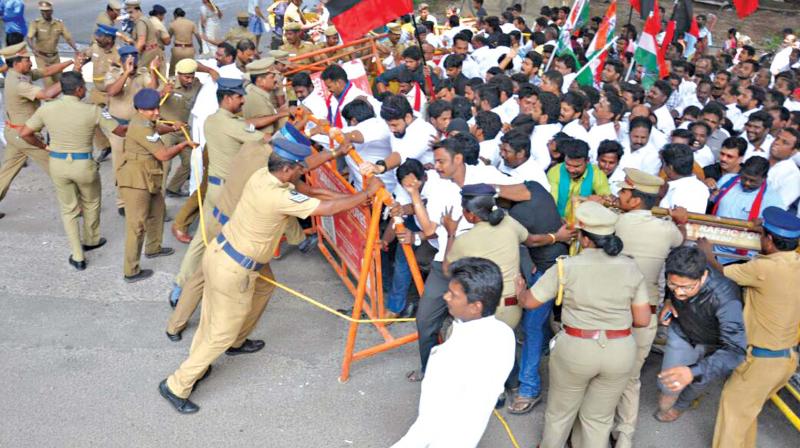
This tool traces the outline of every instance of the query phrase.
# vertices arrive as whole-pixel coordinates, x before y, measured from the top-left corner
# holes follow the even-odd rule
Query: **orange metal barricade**
[[[376,63],[376,74],[380,74],[384,71],[378,51],[377,46],[377,40],[386,37],[386,33],[381,35],[369,36],[353,41],[349,43],[321,49],[299,55],[293,56],[288,59],[290,63],[296,64],[283,74],[287,77],[299,72],[304,71],[318,72],[324,70],[327,65],[337,62],[337,59],[342,56],[353,56],[354,59],[369,60],[374,60]],[[309,61],[309,59],[320,56],[327,56],[326,58],[316,61]],[[347,50],[338,56],[330,56],[341,50]],[[360,56],[356,56],[357,53],[368,52]]]

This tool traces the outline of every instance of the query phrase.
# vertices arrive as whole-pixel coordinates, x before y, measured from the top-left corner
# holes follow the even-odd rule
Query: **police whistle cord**
[[[400,322],[412,322],[416,320],[415,318],[379,319],[355,319],[336,310],[310,297],[268,277],[259,274],[259,278],[320,309],[352,323],[377,323]],[[207,247],[208,243],[206,232],[202,194],[197,190],[199,213],[199,227],[204,245]],[[507,434],[514,448],[520,448],[520,447],[508,423],[498,411],[494,408],[493,412],[496,418],[499,420]],[[187,142],[190,142],[194,148],[194,145],[184,124],[181,129]],[[194,168],[199,170],[199,166]]]

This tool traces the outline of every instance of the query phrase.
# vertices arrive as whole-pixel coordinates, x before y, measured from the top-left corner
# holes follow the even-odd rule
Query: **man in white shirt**
[[[312,80],[307,72],[301,72],[292,76],[292,87],[296,95],[300,105],[306,109],[315,117],[319,119],[327,119],[327,106],[325,102],[324,95],[320,92],[315,91]],[[311,139],[323,145],[328,145],[330,141],[328,136],[324,135],[314,135]],[[306,126],[305,130],[307,134],[317,125],[309,121]]]
[[[800,169],[792,159],[800,149],[800,131],[787,127],[778,134],[770,149],[769,161],[771,166],[767,176],[768,188],[778,192],[785,210],[795,205],[800,195]]]
[[[515,179],[520,183],[531,181],[539,183],[545,190],[550,191],[550,185],[545,173],[538,163],[530,157],[531,142],[529,137],[530,136],[518,129],[513,129],[501,137],[500,154],[504,162],[499,165],[499,170]]]
[[[588,133],[581,123],[581,118],[584,112],[585,106],[584,99],[580,94],[573,92],[567,92],[561,99],[560,108],[561,111],[559,120],[564,126],[561,131],[576,139],[588,142],[589,138]]]
[[[343,119],[349,125],[341,129],[345,140],[340,146],[343,152],[351,143],[363,161],[374,162],[385,159],[391,154],[391,133],[385,121],[375,116],[372,106],[362,99],[356,99],[345,106],[342,112]],[[344,158],[347,165],[351,182],[358,191],[363,189],[362,182],[363,178],[360,174],[358,165],[349,155]],[[393,169],[379,176],[384,184],[387,191],[394,191],[396,184],[396,178]]]
[[[749,116],[745,125],[745,132],[748,143],[744,158],[745,161],[754,156],[764,157],[768,159],[771,145],[775,138],[769,132],[772,125],[772,117],[767,111],[759,110]]]
[[[497,138],[502,128],[501,118],[495,113],[490,111],[480,111],[475,118],[475,124],[471,126],[470,133],[477,139],[480,144],[480,158],[482,163],[497,167],[500,163],[500,143]]]
[[[729,116],[732,122],[734,130],[738,132],[742,130],[750,116],[762,109],[762,105],[766,97],[766,92],[760,87],[753,85],[749,85],[740,90],[736,100],[741,113],[740,115]]]
[[[327,89],[330,93],[325,100],[327,113],[325,117],[332,127],[343,128],[345,124],[341,116],[341,112],[345,105],[357,98],[362,97],[366,98],[377,112],[380,111],[380,104],[374,97],[358,88],[350,81],[346,72],[340,65],[331,64],[322,72],[321,77]]]
[[[469,53],[469,44],[468,39],[465,34],[460,34],[460,33],[453,36],[453,40],[452,53],[441,59],[439,66],[443,74],[445,71],[444,63],[447,58],[453,55],[461,55],[465,57],[462,64],[462,73],[469,79],[476,77],[482,78],[483,74],[480,70],[479,64]]]
[[[674,119],[666,105],[667,100],[672,93],[672,88],[668,82],[664,80],[659,80],[654,83],[647,95],[647,100],[650,105],[653,112],[657,119],[656,127],[668,136],[675,128],[675,124]]]
[[[192,139],[197,142],[202,146],[205,142],[205,138],[203,130],[205,120],[219,109],[219,104],[216,96],[217,88],[217,82],[210,76],[197,76],[203,85],[198,93],[197,98],[191,111],[192,123]],[[214,61],[210,64],[208,68],[217,73],[219,78],[243,79],[244,73],[238,69],[235,63],[236,57],[236,49],[229,44],[224,43],[216,48]]]
[[[468,257],[454,262],[450,267],[451,278],[444,296],[447,310],[455,319],[450,337],[441,345],[433,349],[428,364],[427,374],[422,382],[418,417],[404,437],[395,444],[392,448],[415,448],[474,447],[478,445],[490,418],[497,398],[504,388],[504,383],[514,364],[515,342],[513,331],[493,316],[502,294],[503,279],[499,267],[490,260]]]
[[[664,170],[668,179],[668,191],[660,203],[660,207],[671,209],[677,207],[682,207],[692,213],[705,214],[710,193],[708,187],[692,173],[694,161],[692,150],[688,145],[680,144],[669,144],[660,152],[664,162]]]
[[[711,129],[709,125],[703,121],[696,121],[689,125],[688,129],[692,134],[691,147],[694,152],[694,161],[702,168],[704,168],[715,163],[715,157],[711,149],[706,143]]]
[[[619,97],[606,95],[602,97],[595,107],[594,114],[596,124],[589,129],[587,142],[590,148],[590,159],[591,163],[597,163],[597,150],[601,142],[605,140],[612,140],[617,141],[618,137],[617,128],[620,119],[625,108],[625,104]]]
[[[622,145],[625,152],[617,168],[609,181],[611,187],[614,194],[618,191],[617,182],[624,182],[625,177],[624,168],[635,168],[652,175],[658,175],[661,168],[661,160],[658,149],[652,143],[650,137],[650,133],[653,126],[652,122],[646,117],[635,117],[630,121],[629,139]]]
[[[538,97],[539,99],[533,106],[531,115],[536,123],[531,135],[531,157],[545,173],[550,166],[551,156],[548,148],[548,144],[557,133],[561,131],[562,125],[558,122],[560,115],[560,101],[558,96],[548,92],[540,92]]]

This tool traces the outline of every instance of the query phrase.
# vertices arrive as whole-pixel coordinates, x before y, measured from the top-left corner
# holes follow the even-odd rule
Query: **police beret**
[[[770,232],[781,237],[792,239],[800,238],[800,217],[778,207],[773,206],[765,208],[762,213],[763,217],[763,227]]]
[[[329,26],[324,30],[324,34],[327,36],[334,36],[338,35],[338,33],[337,29],[333,26]]]
[[[126,55],[137,54],[138,54],[138,50],[134,46],[128,45],[123,45],[125,46],[121,46],[118,50],[118,53],[121,57]]]
[[[623,170],[627,176],[623,182],[617,182],[617,186],[621,189],[631,189],[639,191],[643,193],[652,194],[658,194],[662,185],[664,185],[664,180],[657,176],[652,175],[638,169],[632,168],[626,168]]]
[[[243,10],[236,15],[237,20],[245,20],[249,19],[249,14]]]
[[[490,185],[481,183],[482,184],[478,184],[464,185],[461,190],[461,196],[496,196],[496,191],[494,187]]]
[[[283,138],[293,142],[308,146],[310,146],[312,143],[305,135],[294,126],[290,123],[287,122],[279,131],[277,135]]]
[[[97,35],[116,36],[118,30],[114,27],[103,24],[97,24],[97,29],[95,33]]]
[[[157,90],[146,88],[139,91],[134,97],[134,107],[137,109],[147,110],[158,109],[160,100],[160,95]]]
[[[427,3],[420,3],[418,7],[418,10],[428,10],[429,8],[429,4]]]
[[[122,2],[119,0],[109,0],[108,3],[108,7],[115,10],[121,10],[123,6]]]
[[[596,235],[612,235],[615,231],[615,225],[618,219],[618,215],[600,204],[592,201],[588,201],[580,204],[575,212],[575,216],[577,220],[576,227]]]
[[[396,34],[402,34],[402,32],[401,25],[396,23],[390,23],[386,25],[389,32],[389,33]]]
[[[276,135],[271,141],[273,148],[273,154],[290,161],[299,163],[304,161],[305,158],[312,154],[309,146],[298,143],[296,143]]]
[[[162,15],[167,13],[167,11],[165,7],[159,4],[154,4],[156,5],[153,5],[152,9],[149,14],[152,15]]]
[[[218,91],[227,91],[243,95],[247,94],[243,88],[243,82],[241,79],[229,78],[218,78],[217,83]]]
[[[198,67],[197,63],[194,59],[186,58],[180,60],[175,66],[175,71],[180,74],[190,74],[195,73]]]
[[[291,22],[285,25],[284,26],[284,30],[287,31],[300,31],[302,28],[300,23],[296,22]]]
[[[274,58],[269,57],[258,59],[249,63],[244,67],[248,75],[258,75],[266,73],[275,71],[273,68],[275,62]]]
[[[51,11],[52,9],[52,4],[49,2],[45,1],[41,1],[39,2],[38,3],[38,9],[42,11]]]
[[[126,0],[125,2],[125,6],[128,7],[140,7],[141,5],[141,1],[139,0]]]
[[[281,62],[280,59],[284,59],[288,57],[289,53],[283,50],[272,50],[269,52],[269,56],[273,57],[277,62]]]
[[[25,42],[21,42],[16,44],[5,47],[0,50],[0,56],[4,56],[5,58],[22,57],[30,57],[30,52]]]

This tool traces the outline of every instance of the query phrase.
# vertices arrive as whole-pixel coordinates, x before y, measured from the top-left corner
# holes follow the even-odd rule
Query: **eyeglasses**
[[[678,285],[674,283],[667,281],[667,287],[671,290],[675,292],[689,293],[691,291],[695,289],[700,285],[701,279],[699,279],[690,285]]]

